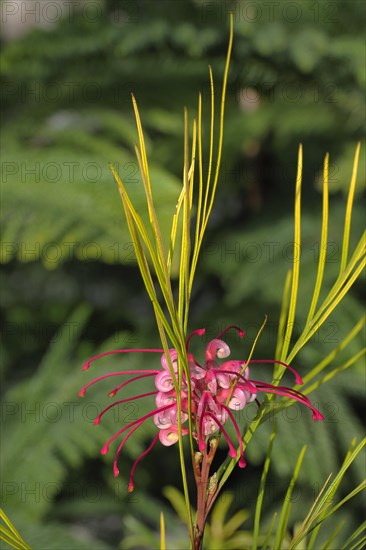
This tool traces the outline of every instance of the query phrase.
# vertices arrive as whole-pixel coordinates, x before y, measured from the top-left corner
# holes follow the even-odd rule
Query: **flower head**
[[[150,412],[120,429],[108,440],[101,450],[101,454],[106,454],[111,443],[125,433],[116,452],[113,467],[115,476],[119,475],[118,458],[126,442],[145,421],[151,419],[158,431],[149,446],[135,461],[130,474],[129,491],[134,489],[134,475],[137,465],[153,448],[159,439],[164,446],[170,446],[178,442],[180,426],[182,435],[189,434],[188,423],[191,414],[192,436],[196,441],[200,452],[205,454],[210,437],[217,432],[221,433],[227,441],[230,456],[234,458],[239,455],[238,467],[245,467],[242,437],[233,412],[243,409],[246,405],[256,400],[259,393],[271,393],[296,400],[311,409],[313,420],[324,420],[323,415],[314,407],[306,396],[295,390],[284,386],[276,386],[249,378],[249,366],[245,360],[234,360],[218,361],[229,358],[230,348],[222,338],[231,329],[236,330],[242,339],[245,333],[237,326],[229,326],[207,345],[205,351],[205,362],[203,367],[188,350],[190,341],[193,335],[203,336],[206,329],[200,329],[191,333],[186,342],[189,381],[186,373],[182,373],[182,382],[178,390],[178,354],[175,349],[170,349],[168,358],[162,349],[127,349],[105,352],[88,360],[82,369],[88,370],[92,362],[109,354],[126,353],[161,353],[161,367],[151,370],[131,370],[114,372],[100,376],[85,385],[79,392],[79,396],[83,397],[90,386],[101,380],[116,376],[133,376],[112,389],[108,395],[112,397],[136,380],[150,377],[154,377],[155,390],[115,401],[99,413],[94,421],[95,426],[99,424],[104,414],[117,405],[142,398],[155,397],[155,405]],[[295,369],[285,363],[270,359],[250,360],[250,366],[260,363],[279,364],[291,371],[295,377],[296,384],[302,384],[302,379]],[[236,435],[236,447],[224,426],[230,420]],[[178,391],[180,392],[180,408],[177,400]]]

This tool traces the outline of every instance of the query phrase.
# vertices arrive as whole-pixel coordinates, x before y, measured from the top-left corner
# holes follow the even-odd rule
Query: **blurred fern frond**
[[[112,112],[86,113],[83,117],[59,112],[60,123],[49,121],[49,129],[34,137],[35,145],[26,153],[18,147],[6,146],[2,167],[2,196],[7,205],[1,214],[2,241],[0,261],[5,264],[16,258],[22,262],[41,260],[49,268],[56,268],[63,262],[76,258],[82,261],[103,261],[109,263],[131,263],[134,259],[133,243],[127,231],[120,222],[121,212],[113,179],[108,169],[108,162],[115,159],[138,206],[142,207],[141,183],[136,162],[128,151],[113,144],[113,139],[100,138],[96,135],[101,129],[116,132],[117,122],[130,139],[132,133],[124,118]],[[151,166],[152,175],[160,182],[156,193],[161,226],[166,234],[179,190],[177,178],[159,166]],[[57,124],[69,124],[67,131],[58,129]]]

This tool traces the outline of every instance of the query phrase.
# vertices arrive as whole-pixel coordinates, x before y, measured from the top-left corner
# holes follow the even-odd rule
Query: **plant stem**
[[[208,453],[206,452],[201,455],[201,465],[197,465],[198,474],[196,472],[197,496],[197,517],[194,532],[195,531],[194,550],[201,550],[203,541],[204,531],[208,513],[208,507],[210,494],[209,487],[209,480],[210,468],[217,449],[217,442],[215,438],[210,441],[210,449]]]

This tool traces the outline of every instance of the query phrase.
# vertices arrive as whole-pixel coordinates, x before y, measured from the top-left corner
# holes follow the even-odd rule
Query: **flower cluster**
[[[192,435],[197,442],[200,452],[206,452],[208,440],[213,433],[219,432],[224,436],[228,444],[230,457],[239,457],[238,465],[243,468],[245,464],[242,437],[237,423],[232,411],[238,411],[256,399],[258,393],[272,393],[296,400],[311,409],[313,420],[323,420],[323,416],[311,403],[308,398],[296,390],[282,386],[276,386],[249,378],[249,368],[245,360],[228,360],[219,364],[217,359],[226,359],[230,354],[230,348],[222,338],[228,330],[233,329],[237,331],[240,337],[244,337],[244,333],[239,327],[229,326],[206,346],[204,366],[200,365],[189,350],[190,339],[194,335],[202,336],[206,329],[200,329],[191,333],[186,342],[189,380],[183,371],[180,387],[178,381],[178,352],[174,349],[169,350],[169,358],[162,349],[129,349],[106,352],[92,358],[82,368],[88,370],[91,362],[109,354],[134,352],[161,353],[161,368],[154,370],[141,370],[121,371],[103,375],[86,384],[79,393],[80,398],[85,395],[87,388],[99,381],[114,376],[135,375],[115,388],[107,394],[111,397],[134,381],[154,376],[156,390],[115,401],[107,407],[95,418],[94,424],[98,425],[104,415],[114,406],[145,397],[154,396],[156,405],[151,412],[131,422],[119,430],[109,439],[101,450],[102,454],[106,454],[112,442],[127,431],[117,450],[114,460],[114,473],[116,477],[119,473],[117,462],[120,454],[128,439],[145,421],[151,418],[158,430],[150,445],[136,460],[131,471],[128,490],[132,491],[134,487],[133,477],[138,464],[152,449],[158,440],[167,447],[178,441],[180,428],[182,435],[188,434],[189,413],[191,417]],[[260,363],[276,363],[282,365],[294,374],[296,384],[302,384],[301,376],[290,366],[277,360],[250,360],[250,366]],[[237,437],[238,451],[233,443],[224,426],[230,419]],[[178,385],[180,389],[180,424],[179,421],[179,407],[177,401]]]

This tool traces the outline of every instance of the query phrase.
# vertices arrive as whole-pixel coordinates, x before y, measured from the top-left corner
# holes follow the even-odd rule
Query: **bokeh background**
[[[135,265],[118,192],[107,162],[114,162],[139,205],[143,200],[133,146],[137,139],[130,93],[136,94],[153,172],[153,186],[164,233],[170,230],[169,221],[181,184],[183,148],[183,107],[187,105],[191,118],[196,115],[198,90],[203,93],[204,135],[207,139],[210,98],[208,64],[212,66],[219,97],[228,37],[228,10],[235,13],[235,36],[229,79],[222,167],[216,203],[202,251],[192,299],[190,328],[207,327],[207,342],[227,324],[240,324],[247,332],[246,343],[230,340],[236,357],[245,357],[266,313],[269,320],[256,352],[257,357],[273,357],[284,279],[291,264],[294,186],[299,142],[304,146],[303,212],[303,245],[299,311],[294,332],[295,338],[307,313],[316,273],[321,223],[320,178],[325,153],[330,152],[331,215],[325,285],[328,289],[338,274],[346,196],[356,144],[364,135],[365,53],[363,39],[366,12],[362,1],[222,2],[194,0],[99,0],[5,1],[1,4],[2,48],[1,60],[2,88],[2,286],[2,500],[4,509],[33,548],[157,548],[159,511],[165,511],[171,548],[186,548],[184,526],[176,519],[164,494],[164,487],[179,484],[178,450],[159,446],[138,468],[135,493],[127,495],[128,474],[134,459],[149,444],[155,427],[147,423],[126,447],[120,461],[121,478],[113,479],[111,453],[103,458],[98,451],[112,432],[150,408],[140,401],[121,408],[98,428],[91,426],[95,415],[108,403],[109,384],[97,386],[81,401],[76,392],[93,374],[80,372],[83,361],[99,351],[127,347],[156,347],[158,340],[152,310]],[[301,518],[329,473],[338,467],[353,437],[361,438],[364,371],[361,362],[318,391],[314,398],[327,419],[323,424],[313,424],[309,413],[295,406],[279,419],[279,432],[270,474],[270,491],[264,503],[268,520],[281,502],[303,442],[309,445],[292,510],[292,525]],[[360,282],[297,358],[295,366],[303,374],[339,343],[361,316],[364,287]],[[234,474],[227,488],[233,499],[230,511],[248,510],[248,532],[272,422],[260,428],[247,450],[248,467]],[[104,360],[92,370],[99,374],[122,368],[153,368],[157,360],[143,355]],[[352,224],[353,244],[362,232],[365,179],[363,148]],[[346,519],[350,530],[363,511],[358,500],[336,520]],[[365,474],[363,465],[357,462],[348,474],[344,492]],[[344,357],[351,356],[363,344],[361,335],[346,349]],[[240,421],[247,424],[256,411],[248,408]],[[265,366],[259,376],[270,376]]]

